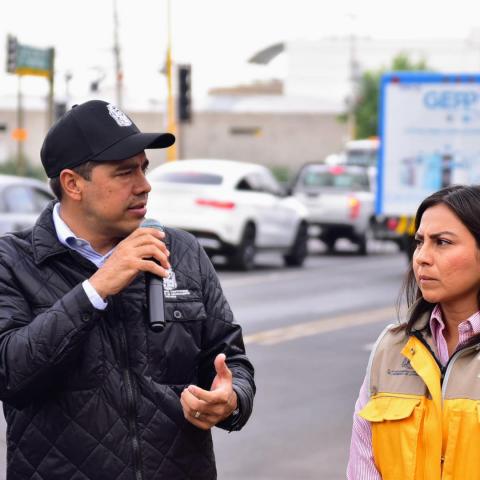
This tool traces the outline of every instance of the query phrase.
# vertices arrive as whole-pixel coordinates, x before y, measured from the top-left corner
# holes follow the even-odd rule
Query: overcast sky
[[[210,87],[245,83],[255,78],[262,79],[283,76],[285,64],[280,57],[268,66],[247,65],[247,59],[257,51],[276,42],[295,39],[319,39],[326,36],[344,36],[353,32],[357,35],[384,38],[466,38],[480,26],[480,3],[472,0],[443,1],[437,0],[338,0],[334,1],[314,0],[172,0],[173,55],[176,62],[193,64],[195,94],[202,97]],[[98,73],[104,71],[107,76],[103,85],[113,85],[113,39],[112,0],[17,0],[7,2],[3,0],[0,19],[0,95],[15,93],[16,83],[14,76],[5,73],[5,41],[7,33],[15,34],[21,43],[39,47],[56,46],[57,92],[60,97],[65,91],[64,75],[67,70],[73,73],[71,88],[78,96],[87,95],[89,83]],[[166,0],[118,0],[121,46],[126,85],[132,93],[139,92],[151,99],[164,99],[166,90],[165,78],[158,72],[164,63],[167,37]],[[45,80],[37,78],[27,78],[23,84],[27,92],[38,93],[46,91]],[[480,58],[480,35],[478,35],[479,53]]]

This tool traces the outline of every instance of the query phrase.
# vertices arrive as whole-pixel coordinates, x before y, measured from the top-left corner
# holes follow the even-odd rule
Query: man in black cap
[[[239,430],[250,417],[255,391],[252,366],[246,356],[241,332],[224,297],[212,265],[194,237],[179,230],[142,227],[150,188],[145,176],[148,162],[144,149],[169,147],[175,142],[172,134],[141,133],[129,117],[113,105],[102,101],[89,101],[70,110],[48,132],[41,151],[42,162],[58,200],[44,210],[34,228],[0,238],[0,394],[7,422],[7,466],[9,479],[84,480],[216,479],[216,470],[210,429],[216,425],[229,430]],[[146,281],[147,276],[165,277],[165,327],[158,332],[150,329]]]

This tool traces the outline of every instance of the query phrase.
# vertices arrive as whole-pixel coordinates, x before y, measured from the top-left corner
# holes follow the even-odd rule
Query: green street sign
[[[17,60],[16,73],[23,75],[33,75],[49,77],[51,73],[52,67],[53,49],[41,49],[19,44],[17,51]]]
[[[8,36],[7,49],[7,71],[11,73],[15,73],[19,75],[31,75],[49,77],[53,74],[53,68],[54,48],[43,49],[20,44],[15,37]]]

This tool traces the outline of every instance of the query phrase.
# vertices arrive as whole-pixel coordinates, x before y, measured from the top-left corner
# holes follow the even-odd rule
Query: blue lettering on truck
[[[432,90],[425,93],[423,100],[426,107],[430,109],[447,109],[451,110],[456,109],[469,109],[479,101],[479,96],[477,92],[473,91],[458,91]]]

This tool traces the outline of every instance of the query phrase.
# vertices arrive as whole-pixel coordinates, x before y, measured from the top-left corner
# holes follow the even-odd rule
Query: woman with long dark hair
[[[425,199],[418,209],[416,216],[416,247],[405,283],[405,297],[409,309],[404,323],[387,327],[376,342],[369,361],[367,372],[355,409],[350,455],[347,473],[348,480],[466,480],[480,478],[480,212],[480,186],[454,186],[442,189]]]

